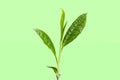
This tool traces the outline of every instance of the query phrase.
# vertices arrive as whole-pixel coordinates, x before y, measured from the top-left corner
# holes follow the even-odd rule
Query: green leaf
[[[57,76],[59,74],[58,69],[56,67],[49,66],[47,67],[53,69],[53,70]]]
[[[65,14],[64,10],[62,8],[62,12],[60,21],[60,25],[61,29],[60,28],[61,32],[61,39],[62,39],[64,31],[64,27],[66,26],[64,26]]]
[[[56,67],[49,66],[47,67],[53,69],[53,70],[56,75],[57,80],[59,80],[60,75],[58,69]]]
[[[67,24],[67,23],[66,21],[63,28],[63,32],[62,36],[63,38],[64,31]]]
[[[85,26],[86,22],[86,14],[87,16],[86,12],[85,14],[80,15],[72,24],[67,31],[63,40],[63,46],[65,46],[74,40],[82,31]]]
[[[43,31],[39,29],[35,29],[35,31],[43,41],[46,46],[50,49],[51,49],[51,50],[53,53],[57,61],[56,52],[54,46],[49,36]]]

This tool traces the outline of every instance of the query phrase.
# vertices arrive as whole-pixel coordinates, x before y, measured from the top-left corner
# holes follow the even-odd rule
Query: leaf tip
[[[64,9],[62,8],[60,8],[63,13],[64,11]]]
[[[48,68],[52,68],[50,66],[46,66]]]
[[[63,8],[60,8],[62,13],[63,17],[65,17],[65,12]]]
[[[36,31],[39,29],[35,28],[32,30]]]
[[[87,13],[82,14],[86,16],[87,16]]]

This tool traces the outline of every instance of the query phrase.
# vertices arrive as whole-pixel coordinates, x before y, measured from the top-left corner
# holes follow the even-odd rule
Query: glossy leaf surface
[[[56,52],[54,46],[49,36],[43,31],[39,29],[35,29],[35,31],[43,41],[46,46],[50,49],[51,49],[51,50],[53,53],[57,61]]]
[[[86,22],[86,13],[81,15],[72,23],[72,24],[67,31],[63,40],[63,46],[65,46],[74,40],[82,31],[85,26]]]

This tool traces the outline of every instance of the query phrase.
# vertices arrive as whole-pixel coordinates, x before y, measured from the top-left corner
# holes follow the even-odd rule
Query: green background
[[[87,23],[85,28],[81,35],[70,44],[64,48],[62,55],[61,64],[61,76],[60,80],[76,80],[74,79],[81,80],[120,80],[120,9],[119,0],[0,0],[0,80],[56,80],[54,74],[52,70],[47,68],[46,66],[51,65],[55,66],[55,60],[51,52],[43,43],[37,35],[33,30],[35,28],[39,28],[43,30],[48,33],[55,45],[57,52],[59,47],[59,22],[61,14],[61,8],[65,9],[66,15],[66,20],[68,23],[66,29],[70,26],[73,21],[81,14],[87,12]]]

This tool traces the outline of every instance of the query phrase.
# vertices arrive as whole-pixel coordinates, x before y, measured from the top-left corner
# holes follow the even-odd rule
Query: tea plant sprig
[[[50,66],[47,67],[53,69],[54,73],[55,71],[56,79],[59,80],[60,74],[60,60],[63,48],[70,43],[81,33],[85,26],[86,22],[86,17],[87,13],[85,13],[79,16],[78,17],[71,25],[67,31],[65,35],[64,36],[64,31],[67,24],[67,22],[65,22],[65,13],[63,9],[62,8],[62,12],[60,22],[60,44],[58,56],[56,55],[56,51],[53,43],[47,33],[46,33],[42,30],[38,29],[34,29],[35,31],[38,35],[43,41],[46,46],[51,50],[55,58],[57,66],[56,67]]]

